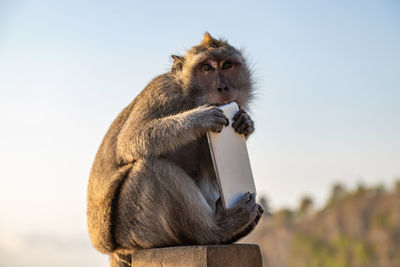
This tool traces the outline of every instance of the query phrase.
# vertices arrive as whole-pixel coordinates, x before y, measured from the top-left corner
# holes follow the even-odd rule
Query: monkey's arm
[[[118,137],[117,144],[117,156],[120,163],[124,163],[131,162],[138,158],[159,156],[167,152],[172,151],[183,145],[195,140],[208,131],[213,131],[218,132],[222,130],[223,126],[227,124],[227,119],[220,108],[209,106],[203,106],[178,114],[151,120],[147,122],[135,123],[132,115],[123,126]]]

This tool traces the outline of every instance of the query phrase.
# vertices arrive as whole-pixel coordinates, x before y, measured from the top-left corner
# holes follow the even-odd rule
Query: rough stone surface
[[[235,244],[233,245],[221,245],[199,246],[190,246],[172,247],[140,250],[132,254],[132,267],[171,267],[175,266],[190,267],[221,267],[225,266],[234,267],[262,267],[262,262],[260,250],[258,246],[253,244]]]

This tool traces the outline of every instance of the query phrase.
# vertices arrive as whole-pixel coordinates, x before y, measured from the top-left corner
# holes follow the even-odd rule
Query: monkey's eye
[[[208,71],[213,70],[213,68],[210,64],[206,63],[202,65],[201,68],[202,71]]]
[[[222,68],[223,70],[230,69],[233,67],[233,63],[231,61],[227,61],[223,63]]]

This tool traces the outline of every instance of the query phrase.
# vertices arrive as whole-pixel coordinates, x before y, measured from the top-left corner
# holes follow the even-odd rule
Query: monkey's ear
[[[171,55],[171,56],[173,59],[172,67],[171,68],[171,72],[174,73],[178,71],[181,71],[183,67],[184,61],[184,57],[176,55]]]

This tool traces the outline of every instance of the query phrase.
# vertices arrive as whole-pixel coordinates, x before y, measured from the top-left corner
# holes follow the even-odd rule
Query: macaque
[[[130,254],[137,249],[171,246],[190,245],[230,244],[251,232],[258,222],[263,211],[262,207],[256,203],[254,194],[246,193],[234,207],[227,209],[223,208],[206,136],[208,131],[219,132],[227,125],[228,119],[217,106],[235,101],[241,110],[234,116],[232,126],[236,132],[247,137],[254,132],[254,123],[246,111],[253,94],[253,82],[250,69],[242,53],[223,40],[214,38],[206,32],[201,43],[188,50],[184,56],[172,55],[173,63],[170,71],[153,79],[141,93],[122,111],[111,125],[98,150],[90,174],[87,199],[87,211],[89,232],[94,247],[104,253],[111,255],[111,266],[129,266]]]

